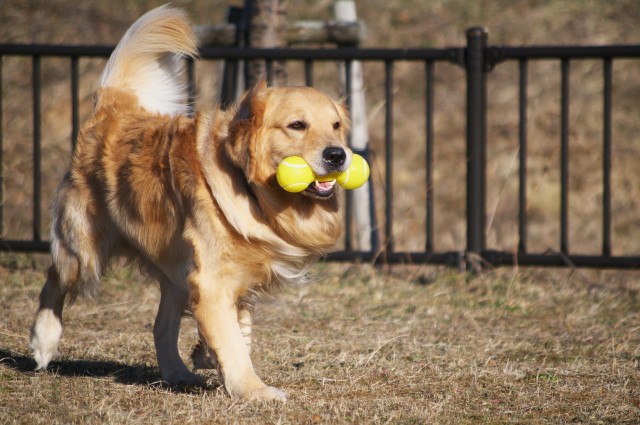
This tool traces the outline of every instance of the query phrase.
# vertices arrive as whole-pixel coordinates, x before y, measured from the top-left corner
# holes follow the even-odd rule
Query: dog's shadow
[[[181,392],[198,392],[204,390],[210,390],[218,388],[220,384],[208,384],[202,387],[172,386],[162,380],[157,367],[136,364],[132,365],[111,361],[87,360],[72,360],[54,361],[49,364],[46,372],[35,372],[36,364],[32,358],[0,347],[0,365],[11,368],[24,374],[36,375],[43,373],[50,373],[57,376],[76,377],[113,378],[115,382],[127,385],[137,385],[168,389]]]

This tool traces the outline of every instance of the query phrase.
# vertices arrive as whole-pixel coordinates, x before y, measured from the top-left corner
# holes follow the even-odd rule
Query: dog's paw
[[[199,341],[192,351],[191,358],[195,369],[217,369],[219,365],[216,356],[214,352],[208,349],[206,345]]]
[[[33,357],[37,364],[36,370],[45,370],[50,362],[58,353],[57,347],[62,333],[62,325],[58,319],[51,310],[45,309],[38,313],[31,332],[30,346],[33,351]]]
[[[33,354],[33,358],[36,363],[35,371],[43,371],[47,369],[48,365],[53,358],[58,354],[56,349],[52,349],[46,348],[42,349],[37,346],[37,343],[32,343]]]
[[[286,392],[275,387],[265,386],[265,387],[253,390],[248,394],[247,398],[252,401],[269,401],[286,402],[288,398],[288,394]]]
[[[170,386],[175,387],[204,387],[205,383],[204,379],[200,376],[196,374],[192,373],[188,371],[176,371],[178,372],[171,373],[167,376],[163,376],[163,380]]]

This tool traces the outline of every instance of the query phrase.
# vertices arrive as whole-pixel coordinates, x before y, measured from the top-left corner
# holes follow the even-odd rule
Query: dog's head
[[[278,164],[286,157],[295,155],[304,158],[316,175],[321,176],[346,170],[352,161],[352,152],[347,145],[347,136],[350,124],[346,110],[342,104],[333,100],[319,91],[309,87],[268,88],[263,80],[252,90],[243,99],[230,126],[229,142],[227,152],[230,159],[243,170],[249,182],[258,185],[276,187],[275,175]],[[335,192],[335,182],[314,183],[301,193],[315,199],[330,199]]]

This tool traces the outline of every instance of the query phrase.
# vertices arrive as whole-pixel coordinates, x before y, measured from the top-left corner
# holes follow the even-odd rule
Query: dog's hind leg
[[[252,337],[251,339],[252,331],[252,323],[251,310],[248,308],[238,308],[238,321],[240,328],[241,333],[243,337],[249,353],[251,352],[251,345]]]
[[[222,373],[214,351],[210,350],[202,334],[199,334],[199,340],[197,344],[194,348],[191,357],[195,369],[216,369],[221,377]],[[251,352],[251,342],[252,324],[251,309],[247,307],[243,308],[238,308],[238,322],[248,351]]]
[[[40,294],[39,306],[31,332],[31,346],[38,369],[45,369],[57,352],[58,343],[62,334],[62,313],[65,299],[68,295],[72,302],[78,294],[93,296],[99,291],[103,266],[106,262],[111,241],[104,227],[108,221],[107,217],[95,214],[96,208],[87,202],[81,202],[91,197],[74,186],[67,176],[61,185],[54,211],[51,238],[52,265],[49,270],[47,280]]]
[[[34,358],[37,364],[37,370],[41,370],[45,369],[51,360],[57,353],[58,344],[62,334],[62,313],[66,292],[61,288],[58,274],[53,265],[49,270],[47,280],[40,294],[40,305],[31,332],[31,346]]]
[[[201,386],[205,383],[201,377],[189,371],[180,356],[178,345],[181,317],[188,304],[188,293],[167,281],[161,281],[161,299],[154,327],[154,340],[156,348],[158,364],[161,372],[162,379],[171,385]]]

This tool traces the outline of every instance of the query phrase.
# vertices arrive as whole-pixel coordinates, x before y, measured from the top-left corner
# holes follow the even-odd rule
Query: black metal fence
[[[611,192],[612,104],[612,62],[619,59],[640,58],[640,45],[612,46],[500,47],[487,45],[487,32],[480,27],[467,30],[467,46],[454,48],[384,49],[339,48],[335,49],[296,49],[202,48],[200,58],[231,61],[260,59],[267,61],[267,70],[276,60],[303,61],[306,84],[312,85],[314,63],[322,61],[341,61],[345,63],[347,93],[351,85],[351,64],[355,61],[384,63],[385,104],[384,159],[384,207],[383,227],[373,226],[371,232],[371,250],[361,251],[352,249],[350,229],[346,234],[345,249],[328,255],[330,260],[398,263],[443,264],[469,268],[481,264],[634,268],[640,267],[640,255],[612,256]],[[603,93],[602,224],[602,251],[595,255],[573,255],[569,248],[569,87],[571,62],[582,59],[602,60],[603,66]],[[559,61],[561,65],[560,176],[560,221],[559,252],[531,253],[528,248],[527,198],[527,104],[528,70],[530,62],[541,59]],[[410,61],[424,64],[426,132],[423,139],[426,147],[426,199],[424,223],[426,242],[424,250],[418,252],[397,250],[394,245],[393,189],[394,169],[393,99],[394,69],[397,61]],[[487,86],[487,77],[493,68],[506,61],[517,61],[519,71],[519,144],[518,247],[512,252],[491,249],[486,242],[486,209]],[[440,62],[454,63],[464,68],[466,79],[466,248],[458,251],[438,251],[434,245],[434,154],[434,65]],[[79,125],[78,81],[79,77],[78,59],[90,57],[107,57],[114,47],[107,46],[0,45],[0,105],[7,101],[2,94],[2,58],[9,56],[26,56],[32,58],[33,140],[33,237],[28,240],[0,239],[0,250],[41,252],[49,250],[49,243],[42,238],[41,159],[41,57],[69,57],[72,97],[72,141],[77,137]],[[12,201],[4,198],[3,170],[0,168],[0,234],[4,235],[2,207]],[[0,127],[0,167],[2,151],[3,131]],[[374,214],[376,209],[372,204],[370,211]],[[0,106],[0,126],[3,122]],[[346,214],[352,214],[349,205]]]

